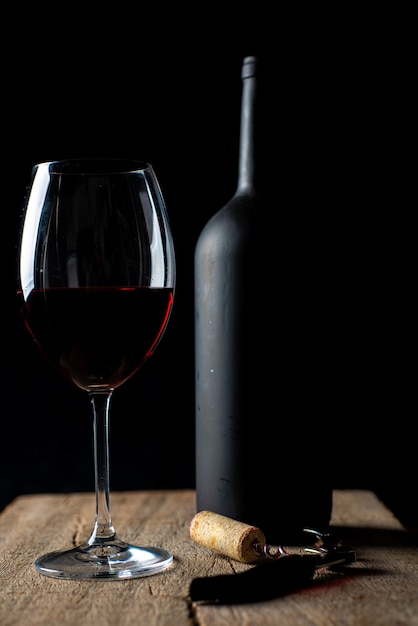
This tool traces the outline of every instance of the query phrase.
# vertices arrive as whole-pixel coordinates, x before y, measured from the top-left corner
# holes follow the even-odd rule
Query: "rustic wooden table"
[[[144,578],[116,581],[72,581],[49,578],[37,573],[33,565],[35,558],[43,552],[73,545],[87,538],[92,528],[95,503],[93,494],[19,496],[0,514],[0,626],[28,626],[35,625],[120,626],[137,624],[164,626],[280,625],[284,626],[379,625],[418,625],[418,549],[416,537],[405,531],[400,523],[372,492],[359,490],[335,490],[332,527],[345,543],[356,551],[357,561],[341,572],[318,571],[308,586],[264,602],[229,605],[211,605],[190,601],[189,589],[192,578],[240,572],[252,567],[218,555],[190,540],[189,525],[195,513],[195,493],[191,490],[112,493],[112,519],[121,537],[128,541],[162,546],[172,551],[175,557],[173,565],[162,573]]]

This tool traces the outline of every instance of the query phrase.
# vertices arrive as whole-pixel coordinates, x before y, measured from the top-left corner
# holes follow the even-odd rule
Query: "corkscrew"
[[[210,511],[200,511],[192,520],[190,527],[190,536],[193,541],[235,560],[256,566],[238,574],[196,578],[192,582],[190,588],[191,600],[221,603],[247,602],[267,599],[306,585],[312,580],[316,570],[324,568],[333,569],[343,567],[356,562],[356,553],[350,548],[345,547],[340,539],[330,532],[323,532],[309,528],[303,529],[303,534],[310,540],[308,545],[304,547],[301,554],[288,552],[283,546],[272,546],[267,543],[263,532],[258,528]]]

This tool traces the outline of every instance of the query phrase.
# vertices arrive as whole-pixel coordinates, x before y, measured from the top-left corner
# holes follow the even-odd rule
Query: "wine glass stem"
[[[96,516],[94,528],[88,543],[92,545],[104,542],[116,537],[116,532],[111,520],[110,505],[109,455],[109,423],[110,403],[113,390],[89,392],[89,396],[93,407],[94,427],[94,454],[96,509]]]

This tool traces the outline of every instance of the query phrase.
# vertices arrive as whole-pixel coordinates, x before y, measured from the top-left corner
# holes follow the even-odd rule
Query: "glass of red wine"
[[[166,206],[157,177],[151,165],[140,161],[120,159],[70,159],[36,164],[26,199],[19,242],[18,296],[25,324],[44,357],[74,384],[86,392],[91,403],[93,416],[96,513],[92,533],[84,544],[40,556],[35,562],[36,571],[47,576],[68,579],[120,579],[146,576],[160,572],[172,564],[173,555],[165,549],[132,545],[120,539],[112,523],[110,511],[109,450],[109,416],[113,392],[131,378],[152,355],[163,337],[173,306],[176,270],[174,247]]]

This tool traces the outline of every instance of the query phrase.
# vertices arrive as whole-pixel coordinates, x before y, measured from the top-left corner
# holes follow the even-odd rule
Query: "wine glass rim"
[[[137,159],[113,157],[83,157],[79,158],[71,158],[47,161],[41,162],[35,165],[33,169],[46,168],[50,174],[69,175],[98,175],[125,174],[143,171],[148,169],[152,169],[151,165],[146,161]]]

